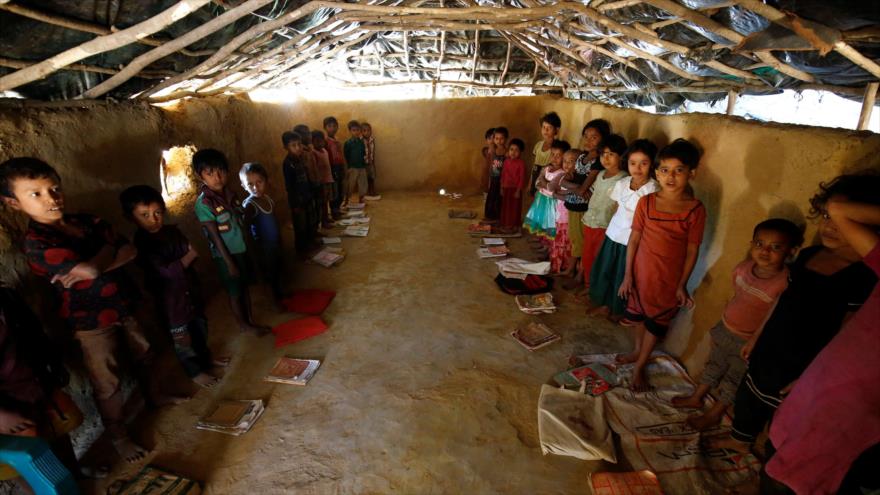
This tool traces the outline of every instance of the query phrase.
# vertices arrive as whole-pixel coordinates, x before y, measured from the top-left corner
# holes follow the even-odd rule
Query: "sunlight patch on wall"
[[[191,159],[197,148],[191,145],[173,147],[163,151],[159,166],[159,178],[162,189],[162,195],[169,213],[178,213],[185,208],[195,191],[195,179],[191,170]]]

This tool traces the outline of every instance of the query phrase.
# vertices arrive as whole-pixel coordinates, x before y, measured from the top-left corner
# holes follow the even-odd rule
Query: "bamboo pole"
[[[436,72],[436,76],[435,78],[439,80],[441,77],[442,66],[443,64],[446,47],[446,33],[445,31],[441,33],[440,50],[440,55],[438,59]]]
[[[507,51],[503,68],[501,75],[499,79],[499,84],[503,86],[509,68],[511,59],[512,51],[512,43],[509,42],[507,46]]]
[[[880,87],[880,83],[877,82],[873,82],[868,84],[865,90],[862,106],[856,129],[859,130],[866,130],[869,125],[875,102],[878,87]]]
[[[20,16],[72,30],[94,34],[101,36],[112,34],[114,30],[107,27],[42,11],[10,2],[6,2],[0,1],[0,10],[5,10]],[[205,56],[212,54],[214,50],[205,50],[193,51],[184,49],[179,52],[185,56],[196,57]],[[164,41],[158,40],[151,37],[140,38],[137,42],[145,45],[157,47],[162,45]]]
[[[471,80],[475,82],[475,74],[479,57],[480,47],[480,31],[475,29],[474,51],[472,65]]]
[[[211,0],[180,0],[179,2],[155,16],[116,33],[98,37],[62,52],[34,65],[24,68],[10,74],[0,77],[0,91],[6,91],[45,77],[50,74],[77,61],[127,45],[161,30],[202,7]]]
[[[651,60],[665,69],[684,78],[696,81],[703,81],[705,77],[691,74],[663,59],[641,50],[630,44],[614,36],[607,38],[610,42],[624,48],[639,57],[647,60]]]
[[[734,114],[736,102],[737,102],[738,94],[735,90],[728,90],[728,96],[726,112],[727,115],[732,115]]]
[[[404,57],[405,55],[404,61],[407,71],[409,77],[411,78],[412,74],[410,68],[410,53],[408,38],[409,40],[409,33],[404,31],[403,36],[403,43]]]
[[[257,9],[269,3],[274,0],[248,0],[235,8],[229,10],[181,36],[171,41],[153,49],[135,58],[117,74],[82,94],[81,98],[91,99],[99,97],[114,89],[127,81],[153,62],[162,58],[209,35],[247,15]]]
[[[112,75],[117,74],[119,70],[84,64],[74,63],[61,70],[82,71]],[[7,58],[5,57],[0,57],[0,66],[16,69],[21,69],[33,65],[33,62]],[[162,79],[178,74],[172,71],[161,71],[155,70],[153,71],[142,71],[137,77],[149,79]]]

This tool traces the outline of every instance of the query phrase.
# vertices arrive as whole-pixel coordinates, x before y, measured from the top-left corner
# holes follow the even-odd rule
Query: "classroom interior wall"
[[[545,111],[558,111],[563,121],[561,137],[578,144],[582,126],[592,118],[605,118],[629,141],[645,136],[661,146],[681,136],[692,140],[705,151],[693,186],[706,207],[710,216],[701,253],[691,284],[697,307],[680,315],[663,346],[681,359],[692,373],[698,373],[709,350],[708,330],[714,325],[732,291],[730,273],[734,265],[745,257],[753,226],[765,218],[780,216],[806,224],[809,243],[816,228],[807,218],[808,200],[820,183],[840,173],[880,168],[880,135],[833,129],[759,123],[721,115],[694,114],[665,116],[596,104],[548,97],[522,97],[363,102],[296,102],[284,105],[252,102],[245,97],[224,96],[183,102],[161,108],[138,103],[74,103],[0,107],[0,161],[16,156],[37,156],[55,166],[63,178],[69,211],[93,211],[114,223],[126,235],[133,231],[120,215],[117,194],[127,186],[141,182],[159,188],[161,152],[175,146],[216,147],[226,153],[234,170],[247,160],[265,164],[275,180],[275,196],[284,204],[280,168],[284,156],[279,134],[301,122],[319,130],[324,116],[335,115],[342,128],[338,136],[347,137],[346,122],[351,119],[371,122],[377,140],[378,186],[381,191],[439,189],[468,193],[478,191],[484,130],[506,124],[512,136],[523,138],[529,150],[540,137],[538,119]],[[20,216],[0,210],[0,281],[26,271],[13,243],[24,227]],[[191,211],[192,193],[176,198],[179,213],[171,217],[201,249],[205,248]],[[287,221],[286,208],[281,208],[282,221]]]

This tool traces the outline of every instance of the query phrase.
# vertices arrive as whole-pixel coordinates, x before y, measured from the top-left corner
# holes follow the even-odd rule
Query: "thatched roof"
[[[624,105],[657,105],[661,110],[675,108],[685,100],[716,100],[728,94],[765,94],[787,89],[824,89],[860,100],[869,84],[880,79],[880,1],[766,0],[601,0],[545,2],[537,0],[387,0],[360,3],[284,0],[190,0],[151,2],[45,0],[0,2],[0,92],[11,91],[32,99],[139,98],[155,101],[282,86],[307,78],[321,77],[339,85],[370,86],[411,82],[459,88],[462,95],[492,94],[522,88]]]

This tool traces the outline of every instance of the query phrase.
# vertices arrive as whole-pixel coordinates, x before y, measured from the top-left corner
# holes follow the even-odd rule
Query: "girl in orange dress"
[[[643,370],[657,341],[665,336],[670,323],[681,307],[693,307],[693,300],[687,290],[686,285],[695,265],[703,234],[706,218],[705,207],[693,195],[689,182],[694,177],[700,156],[695,146],[686,140],[679,138],[660,151],[654,173],[661,189],[640,199],[636,209],[628,245],[625,275],[619,290],[620,297],[626,297],[628,301],[623,324],[637,327],[634,352],[617,356],[617,363],[635,363],[631,388],[637,392],[649,389]]]

